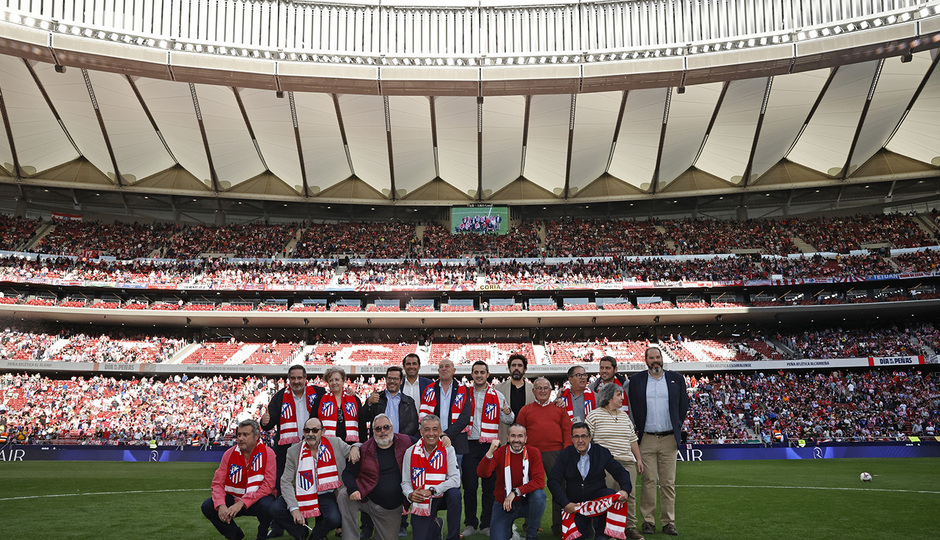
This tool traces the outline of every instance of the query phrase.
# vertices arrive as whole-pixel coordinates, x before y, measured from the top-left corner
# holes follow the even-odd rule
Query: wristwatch
[[[432,495],[432,496],[437,494],[437,492],[436,488],[432,487],[428,488]]]
[[[513,487],[512,492],[516,497],[521,497],[521,493],[519,489],[518,488],[514,488]]]

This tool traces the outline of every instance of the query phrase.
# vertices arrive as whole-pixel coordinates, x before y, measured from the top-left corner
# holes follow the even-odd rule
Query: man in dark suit
[[[273,440],[273,447],[276,459],[276,475],[275,486],[279,486],[286,462],[287,452],[291,445],[301,440],[300,430],[308,418],[315,416],[314,410],[319,399],[326,391],[322,388],[308,383],[305,366],[297,364],[290,367],[288,371],[288,386],[281,389],[273,395],[267,407],[261,416],[260,427],[265,430],[276,429]],[[283,536],[283,531],[278,523],[274,523],[268,538]]]
[[[640,511],[643,521],[641,530],[642,534],[653,534],[655,530],[655,511],[658,484],[660,503],[660,520],[664,534],[674,536],[678,534],[675,523],[675,484],[677,449],[681,441],[681,430],[689,408],[689,401],[685,380],[681,374],[663,370],[663,359],[661,349],[651,346],[645,353],[645,360],[649,370],[631,376],[628,385],[630,412],[635,425],[644,466]]]
[[[606,486],[606,472],[610,474],[620,486],[619,501],[625,503],[632,486],[630,475],[607,449],[597,444],[592,444],[592,437],[590,429],[586,423],[578,422],[572,426],[571,437],[572,445],[562,449],[548,477],[548,485],[555,502],[561,506],[565,512],[574,513],[578,503],[593,500],[616,492]],[[578,530],[586,540],[593,536],[604,537],[604,516],[600,515],[593,518],[575,514],[575,523]]]
[[[468,453],[469,447],[467,434],[463,430],[470,424],[472,409],[469,405],[469,389],[460,384],[454,377],[455,371],[454,363],[448,359],[440,361],[438,369],[439,379],[432,386],[428,386],[423,394],[419,410],[419,422],[427,414],[433,414],[439,417],[441,422],[442,438],[446,436],[450,440],[457,457],[458,467],[462,464],[463,456]]]
[[[387,415],[392,422],[394,433],[400,433],[416,438],[418,434],[418,411],[416,402],[409,396],[400,391],[404,375],[403,368],[396,366],[390,366],[386,372],[386,390],[380,393],[375,391],[367,398],[363,421],[371,423],[378,414],[383,413]]]
[[[401,386],[401,392],[413,399],[416,405],[420,405],[421,399],[427,387],[435,382],[431,379],[419,375],[421,363],[420,357],[415,353],[410,353],[403,358],[402,365],[405,376]]]

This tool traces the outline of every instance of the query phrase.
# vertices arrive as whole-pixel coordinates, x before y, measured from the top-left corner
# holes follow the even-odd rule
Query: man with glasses
[[[313,417],[305,422],[303,428],[303,440],[288,449],[284,472],[280,484],[281,495],[273,505],[272,516],[294,538],[300,540],[307,539],[309,530],[309,540],[322,540],[332,530],[340,526],[342,521],[341,512],[349,497],[341,480],[348,459],[354,463],[359,461],[359,448],[351,446],[337,437],[323,437],[323,425],[320,419]],[[315,528],[310,529],[305,520],[310,517],[317,517]]]
[[[581,422],[573,424],[571,432],[572,445],[562,449],[548,477],[548,485],[555,502],[561,506],[567,516],[573,516],[573,524],[584,539],[605,537],[604,514],[583,515],[583,507],[578,504],[615,494],[614,490],[608,488],[606,484],[606,474],[610,473],[621,489],[616,492],[618,503],[626,503],[632,484],[629,474],[607,449],[600,445],[592,443],[592,435],[588,424]],[[624,509],[620,526],[622,529],[626,519],[626,513]]]
[[[391,420],[385,413],[379,413],[373,420],[373,437],[364,443],[360,450],[361,458],[358,463],[352,464],[344,471],[343,480],[349,495],[346,507],[343,511],[343,540],[356,540],[358,528],[357,517],[361,511],[363,517],[368,516],[375,527],[375,540],[392,540],[397,538],[405,499],[401,488],[403,460],[406,452],[412,444],[411,437],[394,431]]]
[[[526,444],[539,450],[545,471],[551,471],[561,450],[571,444],[570,432],[572,423],[568,416],[566,410],[552,405],[550,398],[552,386],[548,379],[544,377],[535,378],[533,389],[535,401],[523,407],[516,420],[518,424],[526,428],[528,435]],[[553,503],[552,508],[552,532],[556,537],[561,537],[561,507]]]
[[[386,414],[391,422],[395,433],[399,433],[414,437],[418,435],[418,412],[416,402],[409,396],[400,391],[404,377],[404,370],[398,366],[390,366],[386,372],[386,390],[382,392],[374,392],[367,398],[364,413],[366,422],[370,422],[379,414]]]
[[[569,387],[562,392],[555,402],[558,406],[564,408],[568,416],[572,423],[579,422],[583,422],[586,417],[596,406],[596,401],[594,392],[587,387],[587,374],[582,366],[572,366],[567,372]]]

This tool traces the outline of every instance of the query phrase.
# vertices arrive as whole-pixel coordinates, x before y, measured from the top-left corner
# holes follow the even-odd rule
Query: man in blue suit
[[[629,474],[623,466],[614,458],[609,450],[598,444],[592,444],[592,436],[588,424],[581,422],[573,424],[571,432],[572,445],[561,450],[547,480],[554,502],[560,505],[567,513],[575,513],[577,503],[593,500],[616,492],[606,487],[606,473],[610,473],[622,490],[617,492],[620,502],[625,503],[632,486]],[[575,514],[575,525],[585,540],[593,537],[604,538],[604,516],[600,515],[593,518]]]
[[[422,395],[427,387],[433,383],[432,379],[425,377],[419,375],[421,363],[420,357],[415,353],[409,353],[403,359],[402,365],[405,376],[401,386],[401,392],[414,400],[416,406],[420,405]]]
[[[651,346],[645,353],[645,360],[649,370],[631,376],[628,386],[630,412],[635,425],[644,466],[640,511],[643,521],[641,529],[642,534],[653,534],[655,530],[655,512],[658,482],[661,514],[660,519],[663,533],[674,536],[678,534],[675,522],[675,485],[677,449],[681,441],[682,426],[689,408],[689,401],[685,380],[681,374],[663,370],[663,359],[661,349]]]

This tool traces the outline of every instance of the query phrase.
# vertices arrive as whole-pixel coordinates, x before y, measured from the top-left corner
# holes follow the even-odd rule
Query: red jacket
[[[522,496],[545,487],[545,473],[540,451],[531,445],[527,445],[529,464],[529,482],[523,484],[523,468],[522,453],[516,454],[510,453],[510,470],[512,487],[518,487]],[[477,471],[478,477],[485,478],[495,473],[495,500],[500,504],[504,503],[506,493],[504,468],[505,456],[510,446],[506,444],[495,451],[493,458],[488,459],[484,456],[478,466]]]

